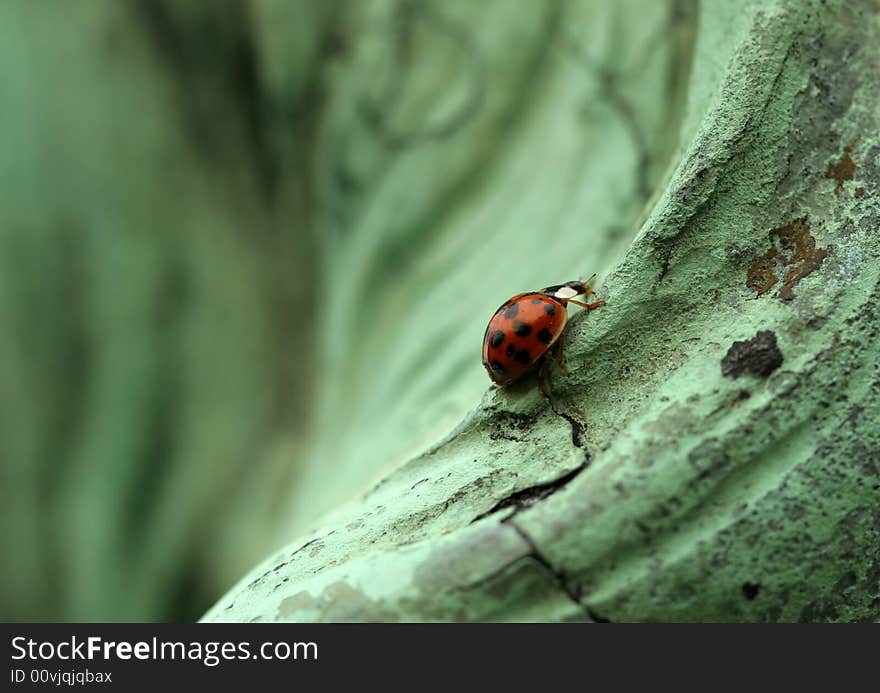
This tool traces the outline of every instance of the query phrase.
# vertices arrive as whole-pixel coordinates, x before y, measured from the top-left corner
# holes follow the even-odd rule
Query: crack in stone
[[[581,601],[579,590],[570,585],[564,574],[556,569],[542,553],[530,535],[509,516],[502,521],[512,527],[523,540],[529,549],[529,556],[544,568],[553,578],[561,592],[571,601],[589,618],[594,622],[603,623],[611,622],[611,620],[596,613],[594,609]]]
[[[591,460],[591,456],[585,445],[585,438],[586,426],[583,421],[572,415],[557,408],[552,398],[548,393],[547,398],[550,407],[554,414],[566,420],[571,426],[572,443],[576,447],[584,449],[585,459],[584,466],[588,465]]]
[[[548,497],[565,486],[586,468],[588,464],[584,463],[562,476],[547,482],[528,487],[515,492],[503,498],[490,509],[474,518],[471,522],[472,524],[506,508],[512,507],[513,511],[505,519],[512,517],[522,510]]]
[[[510,518],[506,518],[503,522],[512,527],[523,540],[529,548],[529,554],[533,559],[544,567],[553,577],[557,583],[561,591],[573,602],[577,604],[580,608],[584,608],[576,591],[569,586],[564,575],[556,570],[545,556],[541,552],[529,534]]]

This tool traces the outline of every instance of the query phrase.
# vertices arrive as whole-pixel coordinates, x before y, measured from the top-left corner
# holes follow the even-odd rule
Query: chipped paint
[[[843,186],[844,182],[853,180],[856,168],[855,163],[851,157],[852,149],[852,145],[847,145],[844,149],[844,154],[836,161],[829,162],[825,173],[825,177],[836,181],[835,193],[840,194],[843,190]]]
[[[769,233],[771,248],[756,258],[749,267],[746,283],[747,287],[755,291],[758,296],[764,294],[781,282],[778,296],[784,300],[790,300],[794,298],[793,288],[804,278],[818,269],[831,250],[831,247],[819,248],[807,222],[807,217],[791,220],[784,226],[772,229]]]

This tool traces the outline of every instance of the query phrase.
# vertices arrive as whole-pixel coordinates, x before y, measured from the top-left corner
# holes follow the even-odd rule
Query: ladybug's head
[[[548,287],[542,290],[541,293],[548,295],[558,300],[564,301],[586,293],[590,290],[588,285],[579,281],[571,281],[564,284]]]
[[[587,285],[582,282],[578,281],[571,281],[563,285],[576,293],[573,295],[580,295],[585,293],[590,290]]]

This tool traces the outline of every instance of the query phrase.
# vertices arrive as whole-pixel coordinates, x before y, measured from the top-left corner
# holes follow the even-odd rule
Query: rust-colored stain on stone
[[[842,191],[844,181],[853,180],[855,171],[855,163],[851,157],[852,149],[852,145],[847,145],[844,149],[844,155],[836,162],[829,162],[826,170],[825,177],[836,181],[835,193],[838,194]]]
[[[775,248],[771,248],[771,250],[755,259],[749,268],[746,283],[747,287],[754,290],[757,295],[762,295],[771,289],[778,281],[777,271],[776,268],[777,264],[776,259],[779,254]]]
[[[773,229],[769,232],[771,247],[767,252],[755,258],[748,270],[746,286],[755,291],[759,297],[781,282],[778,296],[786,301],[794,298],[793,287],[802,279],[820,267],[823,261],[830,251],[832,247],[818,248],[807,224],[807,217],[793,220],[784,226]]]

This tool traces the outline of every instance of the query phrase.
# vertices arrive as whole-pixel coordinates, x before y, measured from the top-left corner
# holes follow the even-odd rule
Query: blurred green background
[[[2,546],[0,617],[5,620],[194,620],[264,555],[451,429],[489,386],[478,357],[484,323],[500,302],[515,293],[604,271],[625,250],[658,183],[676,160],[681,134],[694,129],[686,91],[695,39],[696,3],[689,0],[287,1],[84,0],[77,2],[8,2],[0,6],[0,191],[0,539]]]

